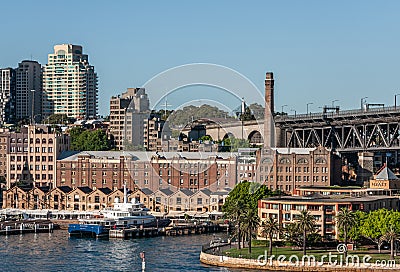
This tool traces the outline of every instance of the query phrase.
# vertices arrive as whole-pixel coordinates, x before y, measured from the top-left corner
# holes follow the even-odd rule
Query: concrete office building
[[[48,55],[48,61],[43,70],[43,115],[46,117],[52,114],[65,114],[69,117],[75,118],[79,120],[93,118],[97,116],[97,101],[98,97],[97,76],[94,70],[94,66],[89,64],[88,54],[83,54],[82,46],[69,44],[54,45],[54,53]]]
[[[122,95],[110,97],[110,132],[114,137],[115,145],[119,150],[128,149],[133,146],[139,146],[143,147],[144,143],[144,129],[145,121],[150,116],[149,100],[144,88],[129,88]]]
[[[26,118],[30,118],[32,122],[39,122],[42,118],[42,69],[40,64],[36,61],[23,60],[18,66],[16,70],[16,100],[15,108],[17,121],[18,120]]]

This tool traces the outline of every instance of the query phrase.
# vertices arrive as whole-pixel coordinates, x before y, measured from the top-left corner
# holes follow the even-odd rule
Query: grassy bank
[[[269,259],[268,248],[264,245],[254,245],[252,248],[252,252],[250,255],[248,252],[248,248],[243,248],[239,250],[233,247],[223,251],[223,255],[233,257],[239,258],[256,259],[261,255],[265,256],[266,255]],[[390,260],[390,251],[386,250],[382,251],[382,253],[379,253],[375,250],[368,250],[364,248],[359,249],[361,250],[353,251],[349,251],[347,255],[357,255],[361,263],[363,259],[366,255],[372,256],[368,262],[370,263],[383,260]],[[332,261],[343,259],[344,260],[343,254],[339,254],[335,248],[328,249],[307,249],[307,256],[313,255],[315,258],[319,263],[324,255],[323,262],[328,262],[329,254],[331,254]],[[285,256],[287,261],[292,255],[296,256],[301,260],[303,256],[302,250],[301,248],[283,247],[273,247],[272,254],[276,256],[283,255]],[[396,256],[395,259],[396,263],[400,263],[400,256]],[[274,260],[278,259],[274,256]],[[337,255],[336,257],[333,255]]]

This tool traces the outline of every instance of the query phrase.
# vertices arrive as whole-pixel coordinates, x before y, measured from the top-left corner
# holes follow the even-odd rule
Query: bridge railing
[[[400,106],[395,107],[394,105],[389,107],[371,108],[352,110],[347,110],[336,112],[330,112],[322,113],[324,112],[316,113],[303,114],[289,115],[280,115],[276,116],[276,121],[300,120],[303,119],[320,119],[340,117],[347,117],[357,115],[367,115],[381,113],[400,113]]]

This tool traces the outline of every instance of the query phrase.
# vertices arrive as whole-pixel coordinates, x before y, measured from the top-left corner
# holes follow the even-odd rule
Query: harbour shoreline
[[[373,264],[361,264],[349,266],[341,265],[321,264],[305,263],[298,264],[286,261],[279,261],[265,262],[254,259],[237,258],[221,255],[218,254],[221,252],[219,247],[203,247],[200,254],[200,262],[207,265],[221,267],[245,269],[272,271],[281,271],[304,272],[308,271],[311,272],[359,272],[363,271],[370,272],[399,271],[400,269],[400,264],[395,264],[391,267],[373,267]]]

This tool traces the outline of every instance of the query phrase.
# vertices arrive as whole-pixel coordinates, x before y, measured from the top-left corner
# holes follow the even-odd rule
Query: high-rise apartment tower
[[[43,74],[43,115],[46,117],[52,114],[65,114],[69,117],[80,119],[89,119],[97,116],[97,100],[98,94],[97,79],[97,75],[94,70],[94,66],[89,64],[88,55],[82,53],[82,46],[69,44],[54,45],[54,53],[48,55],[48,64],[44,67]]]

